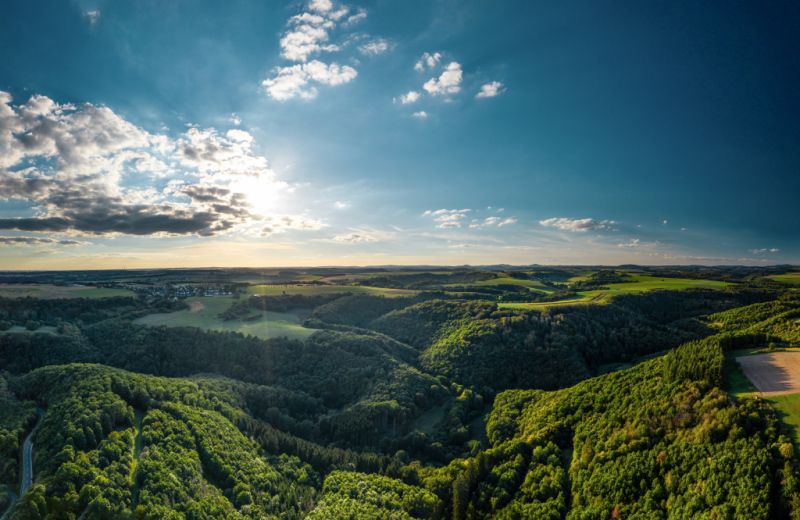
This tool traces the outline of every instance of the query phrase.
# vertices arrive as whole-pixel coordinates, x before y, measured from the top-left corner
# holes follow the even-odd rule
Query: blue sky
[[[800,145],[800,40],[800,6],[792,2],[482,2],[428,1],[378,2],[112,1],[49,2],[5,1],[0,35],[0,268],[53,268],[251,265],[477,264],[512,263],[768,264],[800,262]]]

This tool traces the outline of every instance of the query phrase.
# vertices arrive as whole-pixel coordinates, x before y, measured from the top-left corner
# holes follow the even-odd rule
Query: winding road
[[[22,475],[18,497],[23,495],[33,483],[33,463],[32,459],[33,453],[33,436],[39,427],[44,416],[44,412],[39,410],[37,423],[24,440],[22,448]],[[15,504],[17,497],[15,497],[9,505],[0,520],[5,520]]]

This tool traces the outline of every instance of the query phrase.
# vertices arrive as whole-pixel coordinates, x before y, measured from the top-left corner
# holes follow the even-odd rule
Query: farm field
[[[301,316],[297,313],[285,313],[262,311],[260,320],[223,320],[218,315],[227,310],[234,301],[233,297],[195,297],[186,299],[191,309],[168,313],[151,314],[135,320],[135,323],[153,326],[184,326],[201,328],[205,330],[237,332],[265,339],[284,336],[299,339],[309,336],[315,331],[301,326]]]
[[[800,393],[800,351],[780,351],[751,355],[740,356],[735,359],[741,367],[744,374],[764,396],[786,394]]]
[[[452,286],[461,286],[466,285],[482,287],[488,287],[502,285],[509,285],[525,287],[533,291],[549,293],[554,292],[553,288],[545,285],[538,280],[522,279],[507,277],[501,277],[464,284],[457,283],[444,285],[445,287]]]
[[[783,283],[800,286],[800,272],[793,272],[779,275],[772,275],[768,277],[772,279]]]
[[[658,290],[682,290],[699,288],[706,289],[722,289],[731,284],[727,282],[710,280],[679,278],[665,278],[646,275],[631,275],[632,281],[619,283],[608,284],[606,289],[601,289],[577,292],[578,297],[554,302],[504,303],[499,304],[500,308],[529,309],[552,307],[562,305],[597,303],[605,303],[615,296],[626,294],[635,294]]]
[[[796,446],[800,446],[800,390],[795,389],[800,385],[800,350],[765,353],[757,350],[727,352],[725,375],[725,389],[737,398],[750,397],[758,395],[770,403],[774,407],[784,423],[789,426]],[[780,386],[785,388],[774,392],[767,389]]]
[[[276,285],[255,285],[248,287],[247,293],[251,295],[264,296],[271,296],[283,294],[292,294],[313,295],[339,293],[362,293],[392,297],[412,296],[418,293],[414,290],[363,286],[339,285],[328,285],[278,284]]]
[[[83,298],[99,298],[121,296],[133,296],[133,292],[123,289],[100,288],[88,286],[60,286],[45,284],[0,284],[0,297],[10,298],[31,297],[42,299]]]

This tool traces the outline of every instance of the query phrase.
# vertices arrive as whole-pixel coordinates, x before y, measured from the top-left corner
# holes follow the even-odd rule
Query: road
[[[19,494],[18,496],[22,496],[33,483],[33,436],[40,425],[44,416],[44,412],[40,412],[38,420],[34,427],[24,440],[22,448],[22,475]],[[0,520],[5,520],[9,512],[13,509],[15,498],[11,503],[2,516]]]

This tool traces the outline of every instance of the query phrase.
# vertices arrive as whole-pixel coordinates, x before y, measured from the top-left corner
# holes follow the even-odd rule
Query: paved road
[[[22,496],[33,483],[33,463],[32,459],[33,453],[33,443],[32,438],[41,423],[44,414],[40,413],[37,423],[25,439],[23,443],[22,452],[22,475],[19,496]],[[14,506],[15,498],[0,519],[5,520],[8,514]]]

